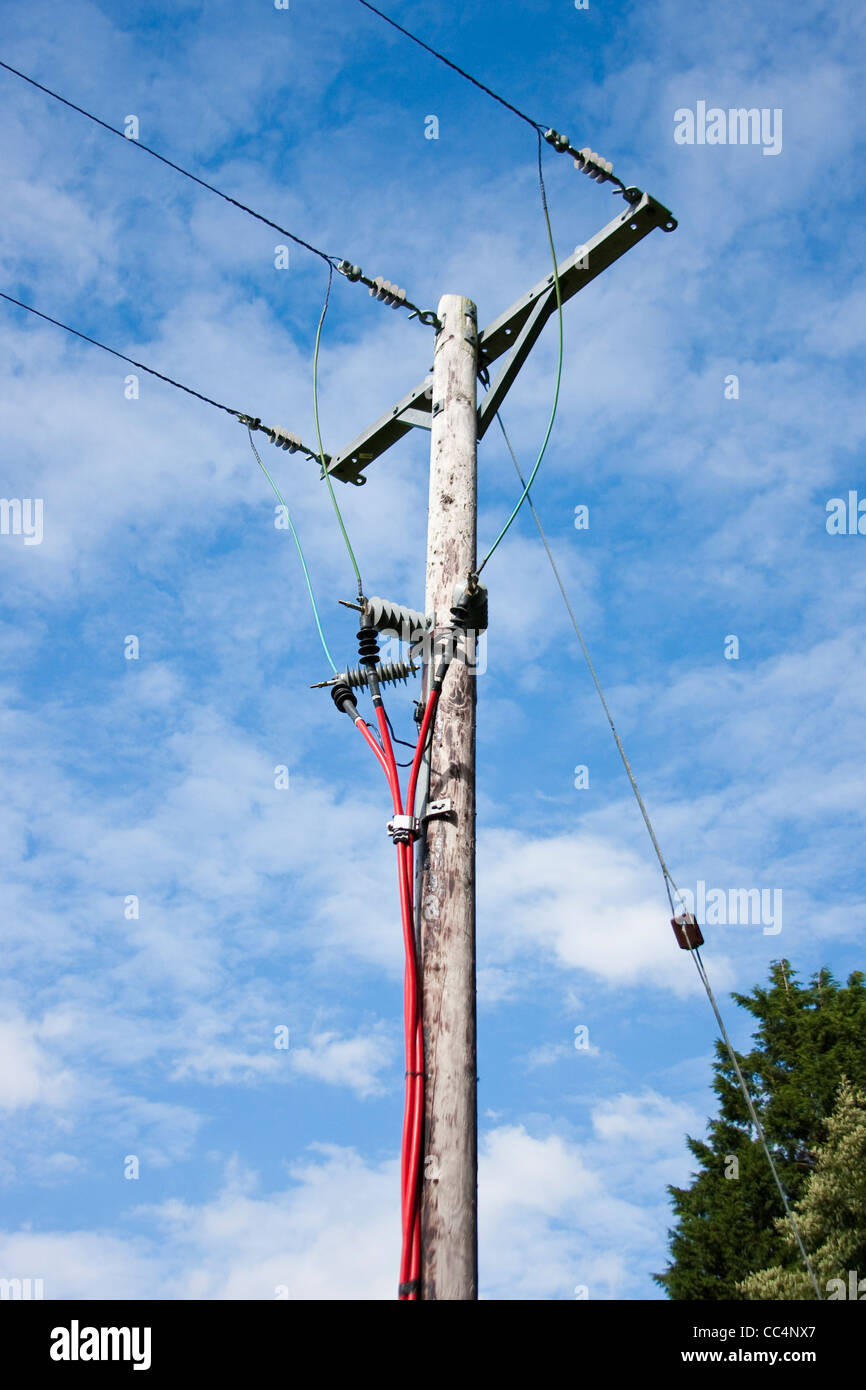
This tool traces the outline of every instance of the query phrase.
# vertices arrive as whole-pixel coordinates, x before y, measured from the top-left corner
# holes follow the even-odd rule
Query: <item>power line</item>
[[[429,45],[366,0],[359,0],[365,7],[444,64],[481,90],[540,133],[544,133],[545,127],[467,72],[443,54]]]
[[[682,897],[668,869],[650,818],[614,722],[540,519],[526,485],[524,491],[541,539],[614,738],[660,865],[673,918],[677,915],[673,898],[675,894],[682,904]],[[792,1208],[781,1180],[756,1109],[751,1097],[725,1026],[698,948],[689,948],[700,979],[717,1020],[727,1052],[761,1144],[808,1274],[818,1298],[822,1296]],[[496,417],[521,483],[523,475],[501,417],[498,411]]]
[[[0,60],[0,67],[109,132],[136,146],[170,168],[271,228],[321,259],[352,282],[360,282],[369,288],[370,296],[395,308],[400,307],[410,310],[410,317],[417,318],[425,326],[441,327],[434,312],[424,311],[407,298],[405,291],[381,277],[372,279],[346,259],[330,255],[175,162],[140,140],[131,138],[123,131],[8,64]]]
[[[531,127],[560,153],[568,153],[573,157],[576,167],[595,181],[615,183],[618,191],[630,202],[637,202],[641,196],[639,190],[627,187],[612,171],[612,163],[603,159],[588,147],[581,150],[573,148],[568,138],[553,128],[535,120],[464,69],[366,0],[360,0],[361,4],[388,24],[519,118]]]
[[[283,227],[171,160],[140,140],[130,138],[121,130],[111,125],[94,114],[6,63],[0,60],[1,67],[106,130],[120,137],[128,144],[132,144],[161,162],[224,200],[277,231],[334,267],[338,258],[330,255]]]
[[[236,418],[250,429],[255,429],[267,434],[272,442],[292,452],[301,452],[317,463],[322,463],[322,454],[308,448],[297,438],[278,428],[271,429],[262,425],[260,419],[227,406],[136,360],[23,302],[1,291],[0,298],[18,307],[80,339],[126,362],[197,399]]]

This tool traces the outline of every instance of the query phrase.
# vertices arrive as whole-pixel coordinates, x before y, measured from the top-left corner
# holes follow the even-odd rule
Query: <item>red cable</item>
[[[406,1072],[403,1130],[401,1149],[401,1209],[402,1241],[400,1268],[400,1286],[415,1284],[417,1291],[420,1281],[420,1175],[424,1104],[423,1039],[414,921],[414,858],[411,844],[397,841],[398,872],[405,957],[404,988],[404,1033]],[[391,790],[395,814],[403,814],[398,772],[383,704],[377,702],[376,709],[382,744],[381,749],[361,717],[354,721],[385,772]],[[438,692],[433,691],[429,697],[412,764],[406,814],[412,814],[419,770]],[[400,1301],[418,1301],[418,1291],[399,1294]]]

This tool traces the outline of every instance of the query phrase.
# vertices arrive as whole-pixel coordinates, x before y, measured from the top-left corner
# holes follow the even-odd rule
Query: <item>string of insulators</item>
[[[267,435],[270,442],[276,446],[290,453],[300,452],[310,459],[318,463],[322,463],[322,458],[317,451],[311,449],[303,443],[299,436],[293,434],[281,427],[270,427],[263,425],[260,417],[254,417],[237,412],[238,421],[250,430],[259,431]],[[323,458],[326,466],[330,461],[330,455],[325,454]]]
[[[613,163],[587,147],[579,151],[573,147],[567,136],[551,128],[544,132],[544,138],[557,152],[568,153],[572,156],[575,168],[595,181],[602,183],[609,181],[614,183],[629,203],[636,203],[641,198],[640,190],[626,186],[613,172]]]
[[[290,453],[294,453],[303,450],[304,446],[299,436],[295,435],[281,427],[277,426],[267,430],[267,435],[270,442],[276,446]]]
[[[373,668],[374,677],[380,685],[391,683],[405,682],[420,669],[413,661],[384,663]],[[369,669],[355,666],[342,673],[342,681],[352,689],[360,688],[369,685]]]
[[[373,668],[374,679],[381,685],[392,683],[406,682],[409,678],[417,673],[420,669],[413,661],[384,663]],[[347,670],[325,681],[318,683],[310,688],[319,688],[348,686],[351,690],[369,686],[369,668],[358,666]]]
[[[433,327],[438,331],[442,326],[436,314],[431,311],[423,311],[407,299],[405,290],[381,276],[372,279],[366,276],[360,267],[346,260],[338,262],[337,270],[353,283],[361,283],[368,287],[371,296],[393,308],[407,308],[410,312],[410,317],[417,317],[422,324]]]
[[[431,625],[425,614],[394,602],[374,596],[366,599],[364,613],[369,624],[379,632],[388,631],[397,633],[404,640],[415,642]]]

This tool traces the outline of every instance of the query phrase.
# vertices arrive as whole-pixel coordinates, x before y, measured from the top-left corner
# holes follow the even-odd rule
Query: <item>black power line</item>
[[[328,457],[306,447],[301,441],[279,429],[270,429],[262,424],[260,419],[229,407],[138,361],[23,302],[1,291],[0,298],[20,308],[82,340],[126,362],[201,401],[234,417],[249,428],[259,430],[268,434],[272,442],[293,452],[301,452],[318,463],[329,461]]]
[[[627,188],[624,182],[612,173],[612,163],[604,160],[588,147],[581,150],[575,149],[566,137],[552,127],[538,122],[461,67],[366,0],[360,0],[361,4],[392,27],[529,125],[559,153],[567,153],[573,157],[576,167],[594,180],[600,182],[612,182],[629,203],[636,203],[641,195],[638,189]]]
[[[0,60],[0,67],[17,76],[29,84],[108,131],[120,137],[128,144],[133,144],[159,161],[236,207],[272,228],[336,268],[338,258],[327,254],[303,239],[169,159],[143,142],[128,138],[125,133],[8,64]]]
[[[444,55],[419,38],[366,0],[359,0],[363,5],[405,36],[481,90],[543,135],[546,128],[463,69]]]
[[[326,262],[332,270],[336,269],[352,282],[361,282],[368,288],[371,296],[395,308],[405,308],[425,326],[433,326],[438,331],[440,324],[434,312],[422,310],[406,297],[406,292],[380,276],[374,280],[365,275],[360,267],[353,265],[349,260],[330,255],[163,155],[142,141],[130,138],[121,130],[8,64],[0,59],[0,67],[111,133],[136,146],[170,168],[271,228]]]

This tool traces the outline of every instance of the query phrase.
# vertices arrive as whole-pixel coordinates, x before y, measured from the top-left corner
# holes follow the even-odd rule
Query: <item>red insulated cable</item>
[[[417,1285],[420,1278],[420,1165],[423,1124],[423,1040],[414,931],[414,863],[411,844],[398,842],[398,877],[405,956],[404,989],[404,1036],[406,1060],[406,1078],[401,1163],[401,1212],[402,1244],[400,1266],[400,1286]],[[383,705],[378,701],[376,708],[382,743],[381,749],[361,717],[354,721],[385,772],[391,790],[395,814],[402,814],[402,803],[397,766]],[[415,755],[410,786],[413,803],[418,772],[432,712],[433,700],[428,706]],[[417,1292],[399,1294],[400,1301],[417,1301]]]

